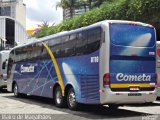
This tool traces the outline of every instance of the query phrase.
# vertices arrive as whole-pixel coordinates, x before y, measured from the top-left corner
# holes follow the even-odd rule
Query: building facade
[[[82,14],[88,11],[89,11],[89,9],[87,5],[86,8],[81,7],[83,8],[76,8],[74,9],[72,15],[73,13],[73,17],[77,16]],[[67,9],[63,9],[63,20],[69,19],[72,18],[71,16],[71,12],[69,8]]]
[[[0,0],[0,16],[8,16],[15,19],[21,24],[22,24],[23,27],[26,28],[26,7],[24,3],[23,4],[23,0]]]
[[[72,2],[75,0],[71,0],[73,1],[67,1],[69,5],[68,7],[66,4],[64,4],[65,8],[61,7],[63,8],[63,20],[69,19],[75,16],[81,15],[82,14],[90,10],[101,6],[106,0],[77,0],[77,2]],[[72,6],[70,5],[72,4]],[[74,3],[74,6],[73,4]],[[66,8],[67,7],[69,8]],[[71,9],[72,8],[72,11]]]
[[[14,47],[14,46],[23,44],[27,42],[28,34],[26,32],[25,28],[16,20],[10,17],[4,16],[0,16],[0,51],[4,49],[6,49]]]

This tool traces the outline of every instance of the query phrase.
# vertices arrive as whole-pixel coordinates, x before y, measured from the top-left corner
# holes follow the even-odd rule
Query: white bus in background
[[[159,76],[160,76],[160,46],[160,41],[157,41],[157,72],[158,76]],[[160,77],[158,78],[158,82],[157,86],[158,90],[157,88],[158,92],[157,96],[160,97]]]
[[[0,89],[8,87],[7,86],[7,71],[8,61],[10,50],[2,50],[4,51],[0,51]]]

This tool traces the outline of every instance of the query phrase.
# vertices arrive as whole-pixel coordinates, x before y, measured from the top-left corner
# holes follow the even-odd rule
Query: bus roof
[[[85,30],[86,30],[100,26],[100,28],[102,24],[107,24],[105,23],[110,24],[108,23],[113,24],[113,23],[126,24],[137,25],[149,27],[154,27],[151,25],[140,22],[131,21],[117,20],[103,20],[105,21],[101,21],[91,25],[76,29],[75,30],[65,31],[51,35],[37,39],[38,38],[34,38],[38,40],[36,40],[31,42],[26,43],[22,45],[17,46],[11,49],[12,50],[16,48],[19,48],[24,46],[31,45],[37,43],[42,42],[55,38],[59,37],[63,35],[68,35],[73,33],[78,32]]]
[[[118,20],[105,20],[109,23],[114,23],[125,24],[136,25],[149,27],[153,28],[153,26],[152,25],[140,22],[132,21]]]

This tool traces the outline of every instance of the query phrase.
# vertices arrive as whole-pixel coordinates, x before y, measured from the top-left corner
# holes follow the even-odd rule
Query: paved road
[[[100,119],[104,120],[107,119],[115,120],[113,119],[124,120],[160,120],[160,116],[158,117],[157,113],[158,114],[160,115],[160,101],[155,101],[154,103],[150,104],[136,105],[120,107],[118,110],[112,110],[112,111],[106,106],[83,106],[81,110],[79,111],[72,111],[66,108],[61,109],[54,106],[51,99],[42,98],[33,96],[29,96],[26,98],[15,98],[12,93],[2,92],[4,93],[0,93],[0,119],[7,120],[11,120],[15,119],[16,120],[20,119],[25,120],[52,120],[50,119],[57,120],[88,120],[90,119],[95,120]]]

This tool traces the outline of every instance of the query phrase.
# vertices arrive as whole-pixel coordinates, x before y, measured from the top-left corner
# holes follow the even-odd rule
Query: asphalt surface
[[[116,110],[111,110],[106,106],[85,105],[82,105],[81,109],[78,111],[72,111],[67,108],[56,108],[52,99],[38,97],[36,96],[28,96],[24,98],[14,98],[13,93],[9,93],[5,90],[0,93],[0,120],[110,120],[108,119],[115,120],[160,120],[160,100],[155,101],[154,103],[148,104],[143,104],[127,105],[122,107],[118,107],[120,108]]]

